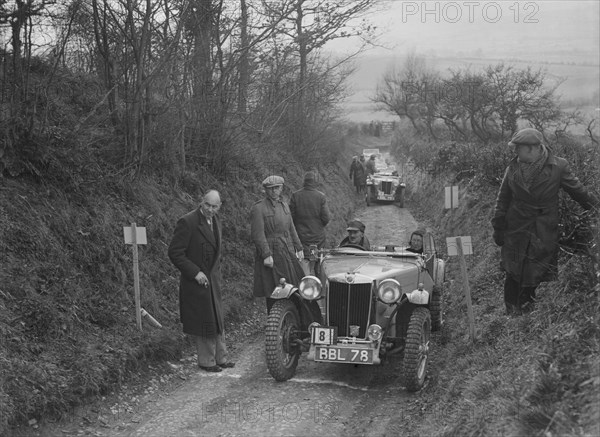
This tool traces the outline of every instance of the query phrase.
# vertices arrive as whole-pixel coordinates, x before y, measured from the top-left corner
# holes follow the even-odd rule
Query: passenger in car
[[[412,233],[409,242],[409,246],[405,249],[410,252],[421,254],[423,253],[423,243],[424,231],[417,229]]]
[[[359,246],[363,248],[368,251],[371,250],[370,243],[364,233],[366,227],[359,219],[355,219],[347,223],[347,228],[348,236],[344,238],[340,244],[340,247],[344,247]]]

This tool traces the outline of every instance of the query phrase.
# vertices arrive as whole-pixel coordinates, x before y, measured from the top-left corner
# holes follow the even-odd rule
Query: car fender
[[[429,298],[430,294],[427,290],[421,289],[416,289],[411,292],[404,294],[410,303],[417,305],[427,305],[429,302]]]
[[[269,297],[273,299],[287,299],[299,289],[291,284],[286,284],[282,286],[276,286],[272,293]]]

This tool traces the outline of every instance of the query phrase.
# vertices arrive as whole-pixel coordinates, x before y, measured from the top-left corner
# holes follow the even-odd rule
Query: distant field
[[[581,104],[585,102],[584,109],[590,116],[599,116],[596,107],[600,107],[600,101],[595,102],[595,106],[590,100],[593,96],[598,101],[600,90],[600,65],[586,65],[584,59],[578,65],[572,65],[560,63],[526,63],[518,60],[504,63],[513,65],[517,68],[524,69],[530,66],[534,69],[541,69],[545,71],[550,85],[564,79],[557,89],[557,94],[561,97],[561,101],[570,107]],[[344,103],[343,108],[348,120],[359,122],[368,122],[372,120],[378,120],[387,121],[396,119],[390,113],[375,111],[374,104],[369,100],[374,96],[378,82],[388,67],[395,62],[399,62],[397,57],[366,57],[358,63],[358,69],[351,78],[351,86],[353,93]],[[490,65],[495,65],[503,61],[496,59],[466,58],[427,58],[428,66],[442,72],[446,72],[450,69],[466,68],[476,71]]]

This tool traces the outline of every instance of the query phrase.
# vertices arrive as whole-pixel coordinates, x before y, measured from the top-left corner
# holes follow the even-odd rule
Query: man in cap
[[[169,258],[181,273],[179,292],[180,302],[180,318],[183,325],[183,332],[189,335],[197,348],[197,366],[208,372],[219,372],[224,368],[234,367],[234,363],[226,361],[227,353],[224,336],[223,311],[221,293],[221,275],[220,264],[222,236],[221,223],[217,215],[221,205],[220,194],[215,190],[209,190],[203,197],[199,207],[178,220],[168,251]]]
[[[310,246],[315,245],[319,248],[323,247],[326,241],[325,227],[330,220],[330,215],[325,194],[317,189],[316,174],[312,171],[307,171],[304,177],[304,181],[303,188],[293,193],[290,202],[290,209],[294,224],[303,247],[304,253],[304,258],[301,262],[305,275],[314,274],[314,262],[308,261]]]
[[[370,250],[370,244],[368,239],[364,234],[365,226],[359,219],[355,219],[348,222],[347,227],[348,236],[344,238],[340,244],[340,247],[349,246],[359,246],[368,251]]]
[[[376,155],[371,153],[369,161],[366,164],[367,175],[372,175],[376,173]]]
[[[361,155],[361,160],[360,162],[357,156],[353,156],[353,160],[350,167],[350,172],[349,177],[353,182],[357,193],[361,193],[364,189],[364,182],[366,177],[365,173],[366,171],[364,161],[364,156]]]
[[[501,247],[502,266],[506,273],[504,288],[504,297],[507,314],[516,315],[533,310],[536,288],[542,282],[555,280],[557,276],[559,197],[559,189],[562,188],[587,211],[599,203],[571,172],[568,162],[564,159],[553,155],[552,151],[544,144],[542,133],[530,127],[517,132],[508,144],[515,148],[516,157],[511,160],[505,172],[498,194],[492,221],[494,242]]]
[[[303,257],[303,250],[294,225],[289,207],[281,198],[284,181],[282,177],[274,175],[266,178],[262,183],[266,197],[252,205],[250,214],[251,228],[251,237],[255,246],[254,280],[253,296],[266,298],[267,312],[269,312],[275,300],[269,298],[282,277],[289,283],[298,284],[303,275],[303,271],[299,262]]]

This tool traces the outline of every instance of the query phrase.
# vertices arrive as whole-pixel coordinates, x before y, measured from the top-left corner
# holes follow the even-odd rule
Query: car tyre
[[[442,308],[443,290],[444,290],[443,286],[434,286],[432,292],[431,300],[429,308],[431,317],[431,330],[435,332],[440,330],[442,328],[443,322]]]
[[[403,376],[406,389],[411,392],[419,391],[423,387],[426,374],[429,348],[431,325],[431,318],[429,310],[423,307],[418,307],[413,312],[409,321],[406,337],[406,344],[404,354]]]
[[[300,348],[292,343],[296,336],[296,332],[300,330],[298,312],[293,302],[288,300],[279,300],[273,304],[267,320],[265,343],[267,365],[269,372],[276,381],[285,381],[293,377],[295,373],[301,351]]]

